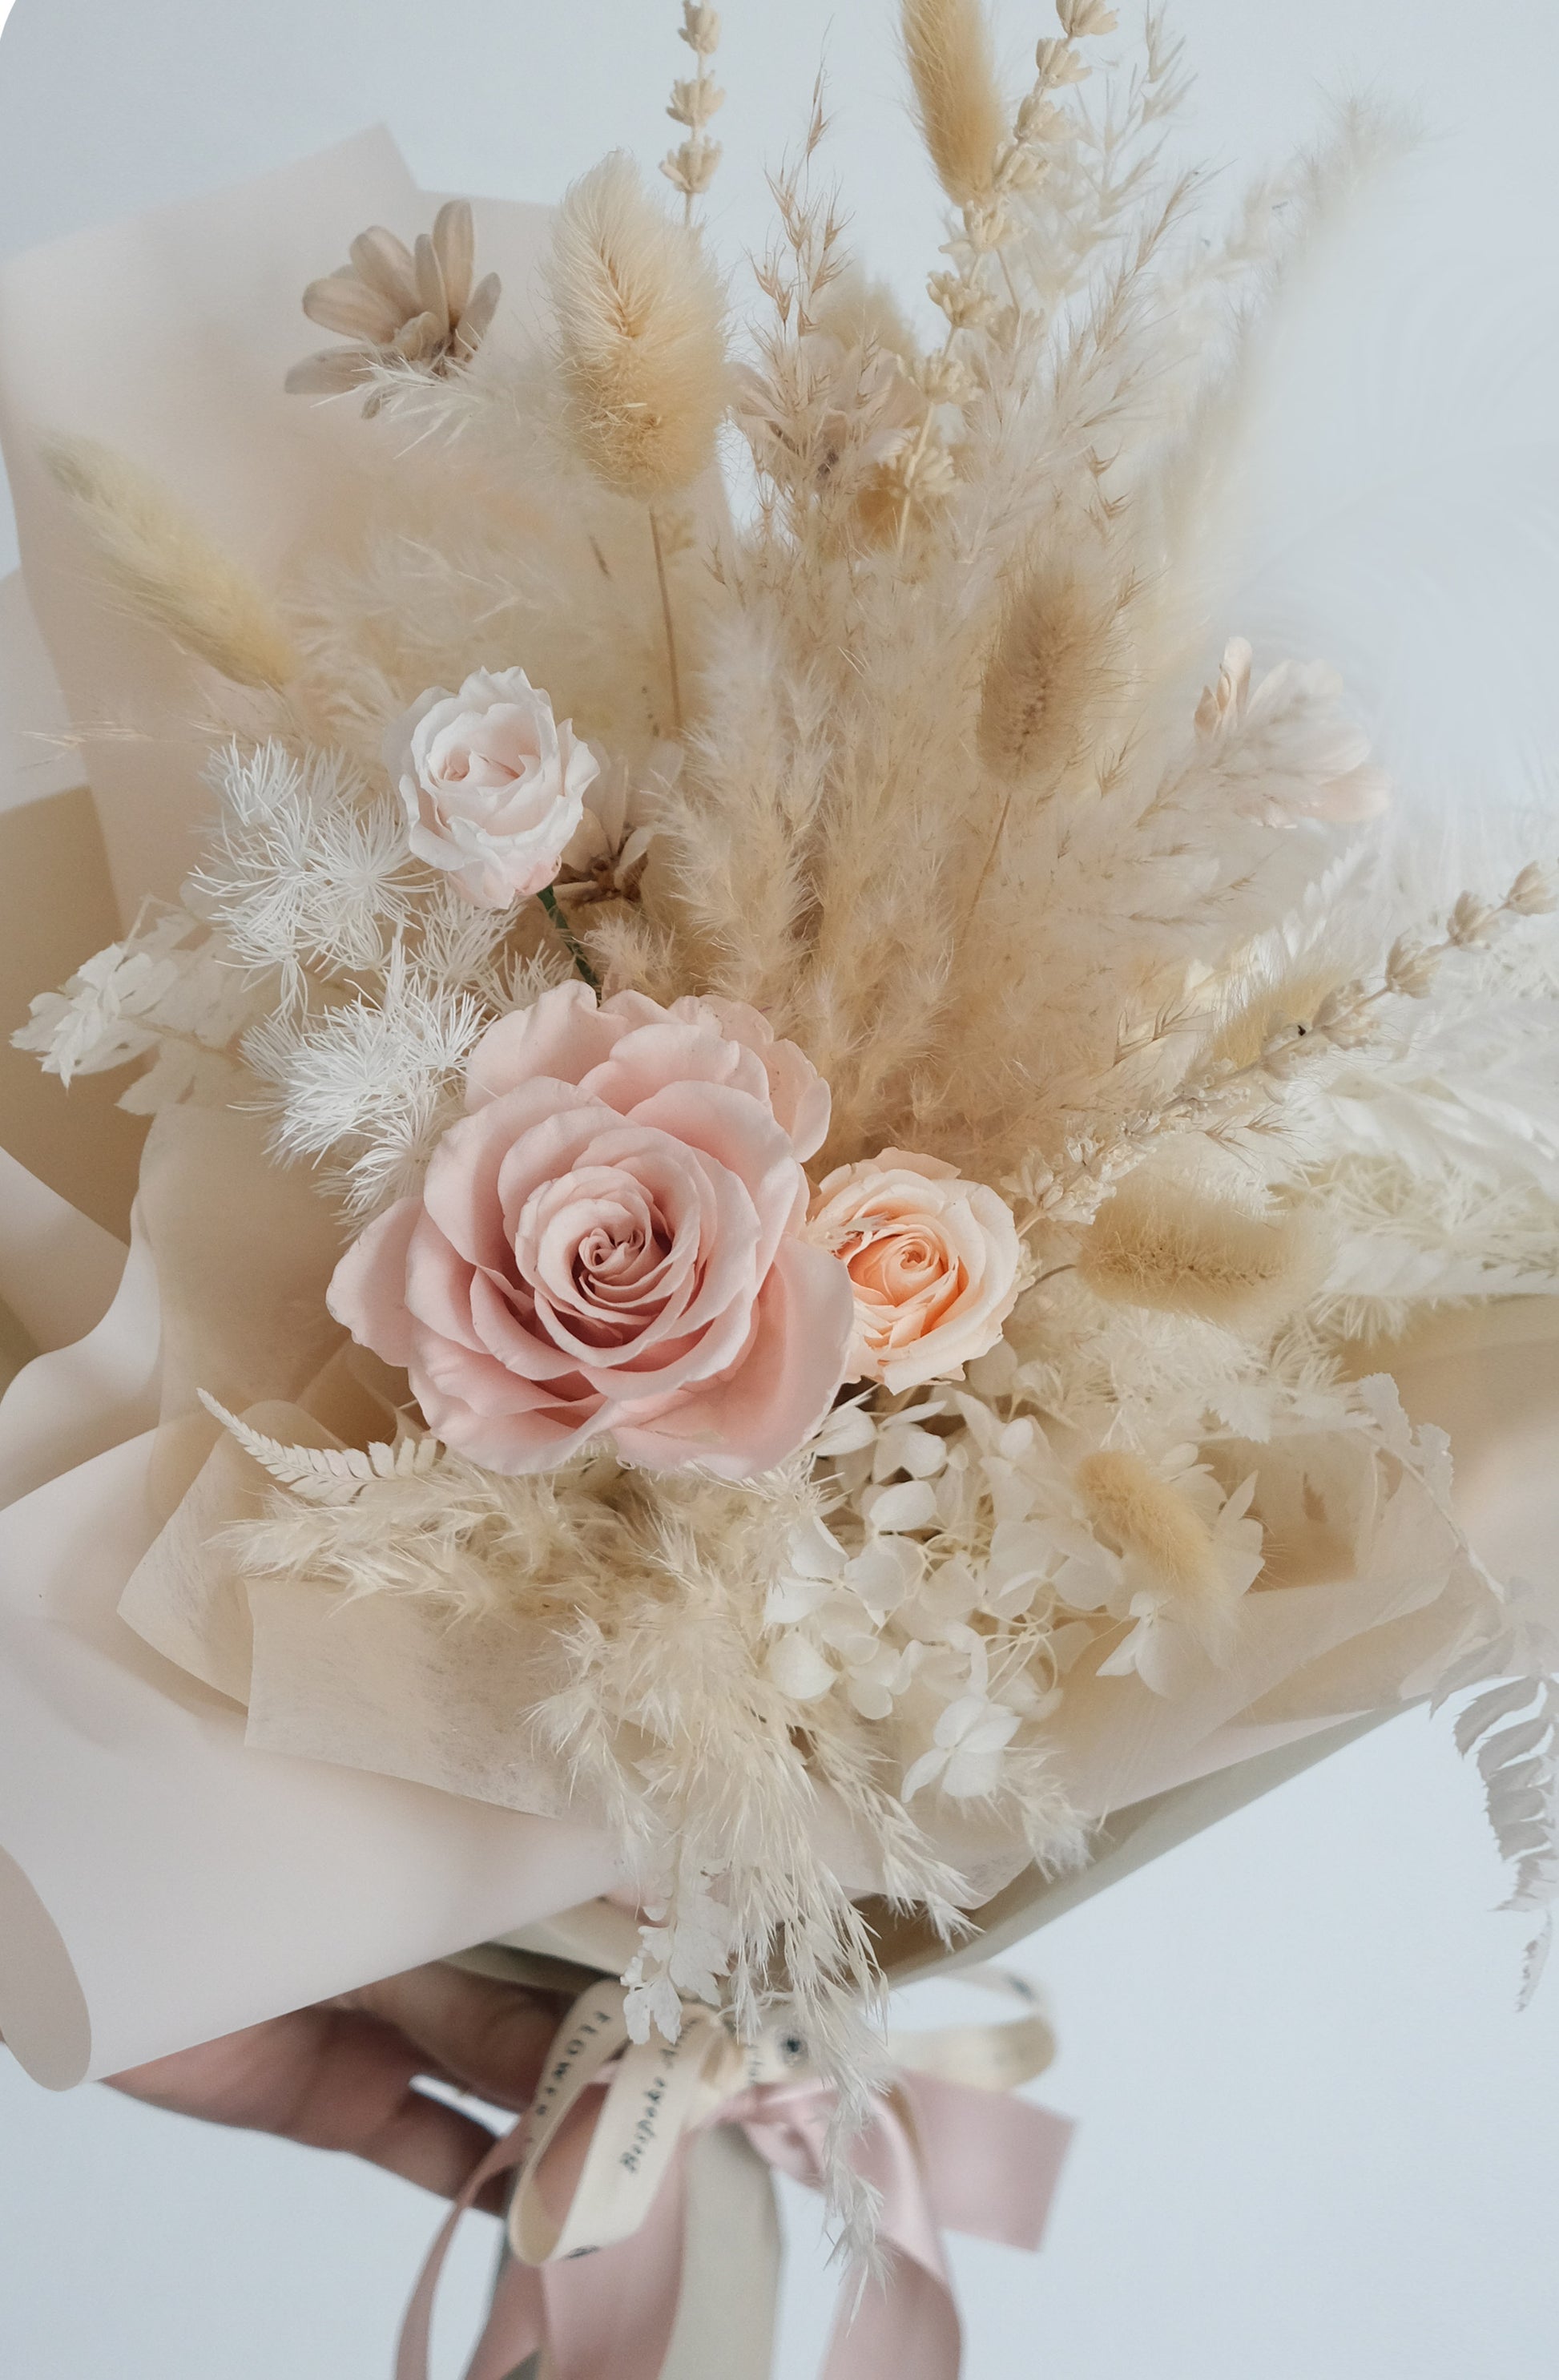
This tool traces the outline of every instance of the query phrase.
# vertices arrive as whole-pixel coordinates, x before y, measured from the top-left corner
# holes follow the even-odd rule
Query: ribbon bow
[[[508,2218],[510,2250],[466,2380],[509,2380],[528,2356],[544,2348],[547,2380],[659,2380],[679,2313],[689,2146],[713,2127],[736,2126],[762,2165],[820,2191],[835,2090],[810,2069],[804,2041],[781,2027],[741,2046],[713,2010],[689,2007],[677,2042],[630,2043],[622,1985],[603,1980],[579,1998],[554,2038],[531,2109],[483,2158],[453,2206],[417,2283],[400,2338],[394,2380],[426,2380],[433,2294],[456,2226],[492,2177],[516,2171]],[[1005,2024],[888,2037],[894,2070],[846,2155],[854,2172],[879,2194],[883,2273],[846,2275],[822,2380],[958,2380],[961,2337],[940,2236],[944,2228],[1031,2251],[1038,2247],[1072,2125],[1011,2094],[1048,2062],[1054,2045],[1025,1983],[995,1970],[972,1969],[961,1979],[1019,1996],[1030,2013]]]

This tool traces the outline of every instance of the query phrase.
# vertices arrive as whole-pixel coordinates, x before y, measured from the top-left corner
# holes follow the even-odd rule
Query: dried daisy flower
[[[452,200],[440,209],[431,235],[418,235],[414,251],[382,226],[368,229],[352,242],[350,264],[308,286],[302,306],[311,320],[354,342],[350,346],[316,353],[293,368],[284,382],[288,393],[324,395],[344,393],[371,380],[378,370],[399,363],[441,376],[471,359],[490,324],[501,295],[501,280],[491,273],[474,285],[474,226],[471,208],[465,200]],[[383,391],[375,390],[363,409],[372,415],[383,401]]]
[[[657,808],[681,774],[681,747],[663,742],[654,747],[645,771],[634,773],[621,756],[609,764],[586,793],[582,823],[565,849],[553,890],[570,911],[614,900],[635,903],[657,829]]]

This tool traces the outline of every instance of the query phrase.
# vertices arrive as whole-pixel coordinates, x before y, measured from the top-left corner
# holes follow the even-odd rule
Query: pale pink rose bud
[[[836,1170],[825,1179],[814,1200],[807,1235],[845,1264],[854,1293],[855,1323],[845,1378],[878,1380],[895,1394],[938,1378],[961,1376],[962,1367],[997,1344],[1021,1285],[1021,1245],[1009,1209],[993,1190],[960,1178],[952,1167],[936,1159],[888,1148],[877,1158]]]
[[[592,1441],[610,1438],[623,1460],[653,1469],[696,1465],[732,1479],[770,1468],[799,1449],[826,1414],[841,1378],[853,1313],[845,1269],[804,1235],[809,1186],[801,1164],[828,1127],[828,1090],[804,1056],[741,1004],[682,1000],[670,1010],[630,991],[601,1002],[579,982],[559,986],[489,1027],[467,1062],[467,1112],[436,1145],[422,1190],[373,1221],[343,1257],[328,1292],[331,1310],[360,1343],[405,1371],[431,1431],[489,1471],[511,1475],[554,1467]]]
[[[474,672],[454,696],[439,687],[427,692],[388,732],[384,758],[407,813],[410,851],[428,865],[446,872],[475,905],[496,909],[540,892],[555,880],[564,850],[580,827],[586,794],[600,771],[596,756],[573,733],[571,722],[556,722],[547,693],[532,687],[523,669]]]

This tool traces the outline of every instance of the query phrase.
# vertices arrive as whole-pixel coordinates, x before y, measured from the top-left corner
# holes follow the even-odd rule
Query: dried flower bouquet
[[[371,229],[304,303],[348,345],[298,367],[291,386],[363,400],[380,500],[355,554],[271,589],[251,583],[130,463],[75,443],[53,457],[115,589],[211,672],[215,827],[185,892],[35,1007],[20,1038],[61,1078],[147,1060],[123,1103],[265,1117],[270,1166],[309,1166],[341,1228],[309,1313],[314,1383],[280,1404],[215,1415],[226,1431],[124,1602],[140,1633],[249,1705],[272,1742],[614,1828],[646,1913],[629,2006],[640,2036],[702,1995],[748,2023],[784,1993],[840,2072],[877,1974],[874,1909],[919,1910],[945,1937],[1023,1868],[1072,1863],[1111,1806],[1235,1755],[1219,1730],[1304,1726],[1484,1677],[1515,1678],[1473,1707],[1502,1833],[1533,1906],[1553,1884],[1550,1646],[1465,1541],[1440,1435],[1409,1425],[1378,1351],[1426,1310],[1559,1286],[1555,1184],[1537,1126],[1492,1183],[1473,1090],[1553,1068],[1556,880],[1544,853],[1499,887],[1416,911],[1378,771],[1326,666],[1253,653],[1213,612],[1220,489],[1261,328],[1330,197],[1390,136],[1362,112],[1222,226],[1169,155],[1180,59],[1158,22],[1091,83],[1115,18],[1099,0],[1065,0],[1018,104],[998,87],[979,0],[903,0],[903,42],[925,146],[952,211],[927,342],[853,261],[821,169],[823,105],[773,188],[779,225],[745,313],[712,258],[697,209],[716,168],[713,9],[684,0],[670,210],[622,154],[587,173],[556,214],[546,337],[515,349],[458,203],[411,249]]]

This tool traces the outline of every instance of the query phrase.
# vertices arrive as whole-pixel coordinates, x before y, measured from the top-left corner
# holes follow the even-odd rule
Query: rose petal
[[[466,1066],[467,1107],[473,1109],[526,1081],[545,1076],[576,1085],[586,1072],[606,1059],[631,1025],[613,1002],[599,1009],[589,987],[577,980],[547,990],[529,1009],[516,1011],[494,1023],[476,1044]]]
[[[766,1270],[783,1234],[799,1221],[798,1200],[805,1202],[806,1184],[787,1135],[764,1105],[742,1091],[713,1083],[674,1081],[639,1103],[633,1112],[634,1123],[651,1126],[689,1146],[702,1150],[743,1183],[760,1223],[757,1260],[760,1270]]]
[[[683,1400],[657,1426],[615,1425],[614,1435],[625,1457],[648,1468],[669,1468],[696,1461],[720,1477],[740,1479],[774,1466],[802,1445],[826,1412],[840,1384],[853,1321],[853,1301],[844,1269],[823,1252],[795,1240],[783,1245],[756,1300],[755,1327],[743,1360],[711,1389]]]
[[[511,1251],[506,1233],[502,1185],[521,1169],[514,1201],[516,1208],[534,1183],[567,1171],[601,1124],[618,1121],[610,1112],[586,1101],[574,1086],[549,1078],[524,1083],[463,1118],[446,1132],[429,1161],[422,1195],[429,1212],[459,1253],[470,1262],[500,1274],[511,1270]]]
[[[325,1294],[328,1310],[357,1341],[393,1366],[405,1366],[411,1356],[413,1325],[405,1305],[407,1253],[412,1236],[422,1216],[421,1200],[406,1197],[369,1224],[340,1259]]]

